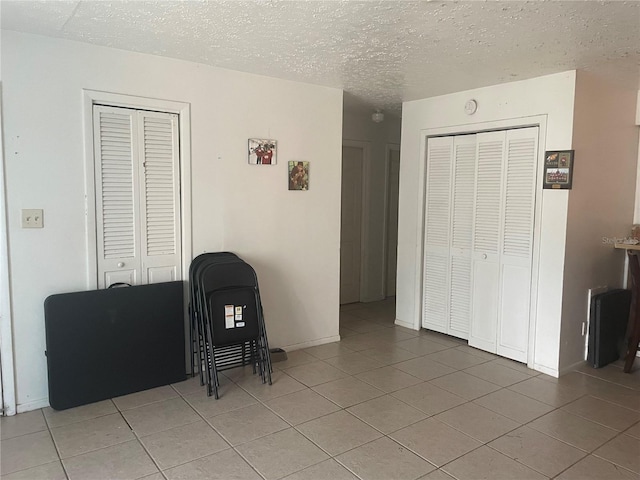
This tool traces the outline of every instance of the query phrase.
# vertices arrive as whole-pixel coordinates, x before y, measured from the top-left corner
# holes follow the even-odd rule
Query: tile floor
[[[196,379],[56,413],[48,408],[1,419],[1,473],[3,479],[249,479],[360,479],[364,480],[415,479],[640,479],[640,368],[630,375],[623,374],[619,363],[596,371],[586,366],[555,380],[518,364],[469,347],[463,341],[430,332],[417,332],[393,326],[394,302],[390,299],[378,303],[345,305],[341,310],[341,342],[290,352],[287,362],[276,363],[273,386],[264,386],[248,371],[236,368],[223,377],[221,400],[209,399]]]

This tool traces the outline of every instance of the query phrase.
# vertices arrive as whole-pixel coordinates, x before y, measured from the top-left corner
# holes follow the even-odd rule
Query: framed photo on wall
[[[277,164],[277,141],[272,139],[264,139],[250,138],[248,141],[248,162],[252,165],[273,165]]]
[[[574,150],[566,150],[562,151],[545,151],[544,180],[543,189],[572,189],[572,184],[574,157]]]
[[[307,191],[309,188],[309,161],[288,161],[288,176],[289,190],[300,190]]]

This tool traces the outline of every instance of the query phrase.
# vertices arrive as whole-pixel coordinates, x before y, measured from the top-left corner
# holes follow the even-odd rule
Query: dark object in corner
[[[286,361],[288,357],[286,351],[280,348],[273,348],[271,349],[270,350],[270,354],[272,363],[284,361]]]
[[[180,281],[156,284],[54,295],[45,300],[45,321],[49,394],[50,405],[57,411],[181,381],[186,380],[183,299],[184,284]]]
[[[595,368],[600,368],[619,359],[621,349],[624,343],[625,332],[629,316],[631,294],[630,290],[617,289],[594,296],[591,301],[591,316],[589,328],[589,339],[587,363]]]

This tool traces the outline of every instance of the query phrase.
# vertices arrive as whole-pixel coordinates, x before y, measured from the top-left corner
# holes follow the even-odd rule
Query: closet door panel
[[[423,327],[447,334],[448,316],[449,252],[450,238],[451,178],[453,151],[453,137],[428,138],[427,145],[427,159],[426,178],[423,281],[423,314],[422,323]]]
[[[528,342],[530,294],[529,288],[531,273],[530,268],[512,265],[503,265],[501,274],[500,313],[495,317],[500,319],[496,354],[518,361],[526,363]]]
[[[140,133],[139,152],[140,200],[141,232],[141,258],[143,283],[154,283],[180,280],[181,239],[180,228],[179,165],[178,134],[178,115],[158,112],[137,112],[138,129]]]
[[[454,138],[454,160],[452,176],[452,192],[450,270],[449,303],[448,334],[467,340],[469,328],[471,311],[471,253],[473,229],[474,192],[475,176],[476,152],[476,135],[461,135]]]
[[[488,262],[479,261],[474,262],[473,275],[473,293],[472,297],[473,307],[473,312],[469,340],[469,345],[492,353],[496,353],[496,344],[498,305],[499,282],[500,272],[498,263],[494,262]]]
[[[526,363],[527,357],[530,316],[531,271],[533,250],[536,174],[538,147],[538,127],[531,128],[511,130],[506,132],[506,160],[504,186],[504,228],[501,255],[502,272],[500,297],[501,303],[498,331],[498,354]]]
[[[472,326],[469,338],[469,345],[495,353],[500,299],[500,254],[503,224],[502,219],[503,175],[505,140],[505,131],[483,133],[477,134],[477,153],[475,187],[475,199],[473,225],[472,272]]]
[[[94,140],[95,170],[98,288],[105,288],[113,283],[120,282],[135,284],[140,283],[140,252],[138,235],[140,222],[140,213],[135,191],[139,181],[137,167],[137,151],[135,147],[138,141],[134,111],[122,108],[101,106],[94,106]]]

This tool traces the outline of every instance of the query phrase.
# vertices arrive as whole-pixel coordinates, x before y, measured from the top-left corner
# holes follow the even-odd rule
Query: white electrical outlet
[[[22,228],[44,228],[43,215],[43,209],[22,209],[21,214],[22,224]]]

